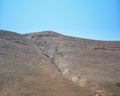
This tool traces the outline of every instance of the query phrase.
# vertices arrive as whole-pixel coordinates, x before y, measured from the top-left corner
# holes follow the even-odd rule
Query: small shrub
[[[117,82],[115,85],[118,87],[120,87],[120,82]]]

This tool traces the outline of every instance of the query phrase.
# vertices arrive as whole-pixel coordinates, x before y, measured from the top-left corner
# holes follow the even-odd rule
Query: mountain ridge
[[[33,35],[37,34],[35,35],[40,34],[41,35],[45,34],[48,35],[46,34],[54,35],[52,34],[62,35],[70,37],[72,37],[76,38],[89,40],[94,41],[99,41],[112,42],[120,42],[120,40],[104,40],[100,39],[102,40],[96,39],[87,38],[83,37],[79,37],[70,35],[63,34],[55,31],[45,30],[46,31],[35,32],[31,32],[23,34],[21,35],[35,34]]]

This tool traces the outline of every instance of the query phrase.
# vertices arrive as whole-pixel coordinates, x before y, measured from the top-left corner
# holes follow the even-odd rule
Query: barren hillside
[[[19,34],[11,32],[1,30],[0,33],[0,96],[75,96],[78,94],[82,94],[82,96],[86,96],[89,94],[90,94],[88,90],[79,87],[69,80],[61,76],[57,70],[52,66],[50,61],[44,56],[38,48],[23,36]]]
[[[120,96],[120,41],[101,41],[93,40],[78,38],[67,36],[51,31],[47,31],[22,35],[17,33],[1,30],[0,31],[0,96]]]
[[[45,56],[49,58],[52,63],[56,68],[60,74],[72,81],[76,84],[82,87],[87,87],[91,90],[95,92],[96,94],[100,94],[103,96],[110,96],[114,94],[115,96],[119,96],[120,94],[120,89],[119,85],[120,81],[120,41],[101,41],[85,39],[72,37],[63,35],[53,32],[44,31],[44,32],[33,33],[31,34],[26,34],[25,36],[29,39],[36,45],[38,46],[39,50],[41,50]]]

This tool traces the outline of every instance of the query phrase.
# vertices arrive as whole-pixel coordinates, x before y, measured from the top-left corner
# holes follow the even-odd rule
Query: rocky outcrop
[[[48,57],[51,62],[58,72],[62,75],[70,80],[71,80],[76,84],[82,87],[88,87],[95,93],[94,96],[106,96],[105,94],[107,94],[113,91],[109,90],[109,92],[106,91],[106,93],[102,92],[96,92],[96,84],[104,85],[106,86],[110,85],[111,88],[115,87],[114,84],[116,82],[120,81],[120,76],[119,78],[120,73],[119,69],[120,63],[120,42],[118,41],[100,41],[90,40],[79,38],[77,38],[66,36],[52,32],[48,32],[50,31],[46,32],[29,34],[24,35],[31,40],[43,53],[47,57]],[[112,71],[116,69],[118,70],[113,72]],[[93,85],[95,88],[92,89]],[[99,88],[98,86],[98,90],[100,90]],[[107,89],[110,89],[108,88],[104,87]],[[120,90],[118,89],[117,89],[115,90]]]
[[[76,85],[72,82],[61,75],[56,67],[52,65],[54,61],[53,62],[49,56],[53,57],[55,56],[51,54],[50,56],[48,55],[41,50],[41,49],[31,42],[31,40],[26,39],[23,35],[12,32],[0,30],[0,96],[73,96],[78,95],[87,96],[91,93],[87,90],[85,90]],[[47,36],[45,37],[50,37],[48,36]]]

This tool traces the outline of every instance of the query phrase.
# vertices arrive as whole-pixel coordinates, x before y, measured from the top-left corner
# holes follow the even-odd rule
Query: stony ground
[[[120,41],[97,41],[78,38],[66,36],[50,31],[34,33],[22,35],[12,32],[0,30],[0,96],[120,96]]]

